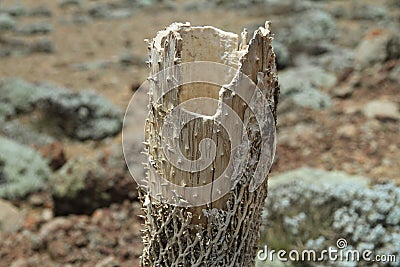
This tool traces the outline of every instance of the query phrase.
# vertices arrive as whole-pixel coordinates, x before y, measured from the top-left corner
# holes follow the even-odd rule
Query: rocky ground
[[[343,171],[343,175],[358,175],[372,184],[392,182],[392,187],[400,186],[400,93],[400,4],[396,0],[340,1],[255,0],[213,1],[52,0],[2,0],[0,4],[0,196],[0,266],[138,266],[141,249],[140,228],[142,223],[135,185],[125,166],[121,150],[121,133],[122,115],[133,93],[146,78],[147,47],[143,40],[154,37],[156,32],[175,21],[189,21],[194,25],[210,25],[238,33],[245,27],[251,32],[269,19],[275,34],[274,46],[278,59],[281,94],[278,118],[278,144],[276,161],[272,169],[272,180],[282,173],[305,166],[331,171]],[[400,236],[398,228],[390,228],[386,233],[392,231]],[[303,176],[314,176],[307,172]]]

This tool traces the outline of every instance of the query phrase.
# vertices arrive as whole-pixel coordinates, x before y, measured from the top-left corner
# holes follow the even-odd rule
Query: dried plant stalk
[[[262,142],[257,122],[248,110],[248,105],[231,91],[212,84],[197,84],[183,85],[159,98],[164,92],[163,84],[154,78],[159,71],[168,70],[163,77],[170,80],[185,79],[174,69],[167,69],[185,62],[208,61],[224,64],[248,76],[261,90],[266,101],[270,106],[273,114],[272,119],[276,121],[276,113],[279,91],[275,62],[275,55],[272,48],[272,36],[269,30],[269,24],[256,30],[251,40],[247,44],[247,32],[243,31],[240,44],[238,35],[222,31],[213,27],[193,27],[188,23],[174,23],[161,32],[149,43],[150,57],[150,111],[146,124],[146,141],[149,160],[148,181],[148,190],[155,192],[163,192],[163,185],[154,180],[156,174],[175,184],[192,187],[213,183],[225,170],[231,157],[237,157],[237,162],[245,162],[245,172],[240,176],[226,195],[218,197],[219,187],[215,186],[209,194],[208,204],[195,207],[181,207],[151,196],[147,190],[139,189],[145,214],[144,249],[141,261],[142,266],[254,266],[254,262],[261,220],[261,212],[267,193],[267,178],[261,184],[255,191],[249,190],[252,186],[256,164],[260,157],[260,143]],[[232,154],[229,148],[229,129],[223,129],[213,121],[212,114],[224,114],[223,107],[213,102],[206,104],[193,102],[185,107],[189,112],[181,112],[177,118],[183,122],[192,113],[202,114],[202,118],[182,127],[178,141],[184,157],[196,161],[200,156],[201,139],[210,138],[214,141],[216,157],[210,166],[199,172],[189,172],[178,168],[167,160],[162,142],[172,146],[174,141],[163,139],[163,135],[176,129],[172,127],[162,131],[162,125],[166,120],[166,116],[173,108],[187,100],[201,97],[208,97],[224,102],[236,112],[242,121],[248,121],[247,130],[251,150],[246,154]],[[232,76],[233,84],[240,83],[241,76]],[[231,131],[241,131],[233,125]]]

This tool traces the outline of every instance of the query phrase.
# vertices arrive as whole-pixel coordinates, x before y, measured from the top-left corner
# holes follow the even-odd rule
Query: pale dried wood
[[[193,27],[188,23],[174,23],[161,32],[149,43],[150,57],[150,111],[146,125],[146,134],[147,152],[151,161],[148,172],[148,190],[168,194],[160,183],[154,179],[156,173],[174,184],[190,187],[213,183],[227,167],[230,156],[240,157],[237,162],[251,160],[256,161],[260,156],[260,134],[256,130],[248,129],[252,148],[249,155],[231,154],[227,132],[233,131],[241,135],[242,128],[235,128],[233,121],[230,129],[222,129],[215,121],[225,113],[224,107],[217,104],[220,100],[236,111],[241,120],[257,124],[245,103],[231,91],[239,88],[246,94],[246,83],[234,73],[228,77],[230,90],[215,85],[197,84],[184,85],[170,92],[156,103],[165,90],[165,84],[153,78],[161,71],[185,62],[200,61],[210,61],[225,64],[246,75],[261,88],[265,97],[270,104],[275,120],[279,91],[275,62],[275,55],[271,46],[272,38],[268,25],[258,28],[248,43],[248,34],[245,30],[240,37],[236,34],[226,32],[210,26]],[[256,191],[251,193],[253,166],[246,166],[246,172],[232,186],[231,192],[220,199],[218,195],[218,183],[209,194],[209,205],[185,208],[172,205],[149,196],[147,192],[141,191],[144,200],[145,222],[144,241],[145,247],[142,257],[142,266],[252,266],[254,259],[263,203],[267,193],[267,178]],[[162,126],[168,113],[175,107],[189,99],[208,96],[217,100],[206,104],[202,102],[188,104],[179,114],[179,118],[183,121],[194,113],[202,114],[203,120],[197,120],[181,129],[181,139],[177,141],[182,149],[183,156],[193,161],[200,157],[200,142],[205,138],[211,138],[215,143],[216,158],[209,167],[200,172],[191,173],[175,167],[166,159],[166,155],[162,147],[162,142],[167,142],[173,149],[177,140],[163,140]],[[172,68],[160,79],[169,79],[176,80],[188,78],[182,76],[182,72]],[[165,131],[173,131],[175,127],[170,127]],[[177,194],[185,195],[185,190]]]

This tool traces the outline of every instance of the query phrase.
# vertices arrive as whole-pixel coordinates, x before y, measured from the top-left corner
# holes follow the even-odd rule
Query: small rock
[[[28,232],[29,240],[30,238],[30,243],[32,250],[37,251],[38,251],[45,247],[44,245],[43,239],[42,239],[35,234],[31,232]]]
[[[44,196],[39,194],[33,194],[29,197],[28,201],[30,205],[31,204],[33,206],[38,207],[42,207],[46,202],[46,200]]]
[[[27,267],[31,266],[29,264],[29,260],[24,258],[21,258],[16,260],[11,263],[10,267]]]
[[[39,234],[40,238],[45,239],[43,240],[50,239],[53,234],[58,231],[65,231],[73,227],[71,221],[65,218],[60,217],[56,217],[56,218],[44,224],[41,228]]]
[[[69,245],[64,242],[56,240],[51,242],[48,245],[48,251],[51,257],[51,258],[55,260],[64,258],[68,255],[70,254],[71,249]]]
[[[400,37],[392,32],[388,30],[384,29],[375,29],[368,32],[358,45],[355,51],[355,55],[354,62],[357,69],[361,70],[369,67],[377,63],[381,63],[386,60],[395,58],[400,57],[400,50],[397,45],[400,45]]]
[[[99,159],[78,158],[69,160],[54,176],[50,183],[54,204],[55,215],[64,215],[72,213],[79,214],[90,214],[95,210],[100,207],[108,206],[112,203],[118,203],[128,199],[135,199],[137,195],[135,189],[136,185],[126,169],[122,153],[118,151],[113,152],[105,152]]]
[[[359,75],[358,74],[354,74],[348,73],[349,77],[340,77],[341,80],[345,79],[345,82],[340,85],[336,86],[338,87],[333,87],[333,95],[338,98],[347,98],[351,96],[354,92],[355,91],[355,87],[359,85],[360,79]],[[341,74],[345,75],[345,72]]]
[[[374,118],[382,120],[400,120],[400,113],[397,104],[388,100],[375,100],[366,104],[362,110],[365,116],[369,118]]]
[[[28,213],[28,214],[25,220],[24,225],[24,230],[30,231],[34,231],[38,226],[39,225],[41,220],[39,214],[35,213]]]
[[[53,27],[51,24],[42,22],[41,23],[37,23],[31,24],[21,28],[17,29],[16,32],[21,35],[30,35],[43,34],[47,34],[53,31]]]
[[[316,135],[317,131],[316,126],[312,124],[298,123],[298,124],[292,127],[288,127],[282,128],[279,129],[279,138],[278,140],[279,144],[285,144],[291,147],[292,148],[304,148],[304,142],[308,141],[306,139],[311,140],[316,139]]]
[[[113,256],[108,256],[110,257],[107,257],[100,261],[94,266],[96,267],[116,267],[120,266],[116,260]]]
[[[337,134],[342,137],[347,138],[351,138],[355,137],[356,133],[357,133],[357,129],[355,125],[351,124],[347,124],[340,126],[337,130]]]
[[[10,31],[15,29],[16,23],[12,17],[7,14],[0,13],[0,33],[7,31]]]
[[[333,94],[335,97],[340,98],[347,98],[351,96],[354,93],[355,89],[352,85],[348,84],[344,84],[346,85],[342,85],[334,89]]]
[[[10,203],[6,201],[0,199],[0,232],[4,232],[9,233],[18,231],[22,226],[24,221],[24,218],[20,211],[14,206]]]
[[[38,148],[38,149],[41,153],[43,157],[49,160],[49,165],[53,171],[56,170],[60,169],[66,162],[66,158],[64,149],[63,145],[59,142],[54,142],[52,143]]]
[[[348,77],[352,77],[352,75],[354,72],[354,68],[350,67],[345,67],[347,68],[342,69],[340,73],[339,73],[337,77],[337,81],[339,84],[345,82],[350,78]]]
[[[52,210],[47,208],[48,209],[44,209],[42,212],[42,216],[41,214],[42,220],[46,222],[51,220],[52,218],[53,220],[54,215]]]

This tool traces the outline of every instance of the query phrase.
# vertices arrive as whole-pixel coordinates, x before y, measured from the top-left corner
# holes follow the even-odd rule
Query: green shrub
[[[336,248],[336,241],[340,238],[346,239],[348,244],[347,249],[355,249],[359,251],[370,249],[374,254],[397,255],[397,263],[388,263],[384,266],[399,266],[400,260],[400,188],[392,184],[378,184],[370,187],[366,178],[350,176],[340,172],[329,172],[307,168],[303,168],[270,178],[269,193],[266,202],[264,218],[265,224],[263,228],[261,246],[267,245],[271,249],[290,251],[292,249],[314,249],[318,251],[332,247]],[[346,266],[358,266],[356,262],[346,262]],[[336,262],[331,266],[338,266],[343,263]],[[318,263],[306,263],[314,267]]]
[[[46,188],[46,182],[49,178],[51,172],[46,161],[42,158],[40,154],[31,148],[17,143],[7,138],[0,137],[0,198],[10,199],[21,198],[32,192],[33,192]]]

